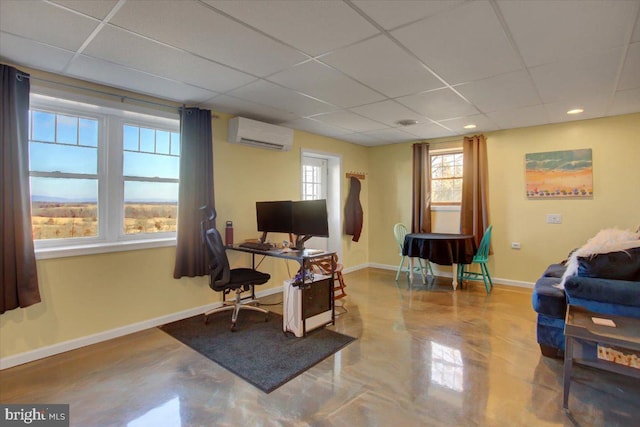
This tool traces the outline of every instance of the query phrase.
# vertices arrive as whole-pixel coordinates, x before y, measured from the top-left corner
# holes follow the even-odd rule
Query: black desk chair
[[[268,321],[268,310],[248,304],[259,304],[257,299],[241,299],[241,292],[251,290],[254,296],[253,289],[255,285],[260,285],[265,283],[270,279],[270,275],[248,268],[240,268],[230,269],[228,260],[221,236],[215,227],[209,226],[215,217],[215,212],[211,209],[209,217],[203,221],[201,227],[202,235],[209,257],[210,279],[210,286],[214,291],[222,292],[226,295],[235,290],[235,301],[226,303],[221,307],[205,312],[204,319],[207,324],[209,315],[224,311],[233,311],[232,318],[231,331],[235,331],[238,314],[241,309],[252,310],[265,313],[265,321]]]

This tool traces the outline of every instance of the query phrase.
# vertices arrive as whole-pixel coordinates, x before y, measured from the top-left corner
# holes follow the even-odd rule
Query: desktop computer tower
[[[283,294],[283,332],[291,332],[297,337],[303,337],[305,333],[328,324],[332,323],[333,301],[332,290],[333,286],[331,278],[327,276],[316,276],[315,280],[302,286],[292,286],[293,280],[284,281]]]

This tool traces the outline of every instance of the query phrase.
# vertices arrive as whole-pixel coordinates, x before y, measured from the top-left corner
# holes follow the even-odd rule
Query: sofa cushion
[[[551,264],[545,271],[543,274],[543,277],[548,277],[561,278],[563,275],[566,269],[566,265],[564,264]]]
[[[540,314],[544,314],[551,317],[564,319],[566,311],[566,299],[564,290],[560,289],[553,285],[558,285],[560,281],[560,278],[550,277],[542,277],[536,282],[532,296],[532,305],[535,311]]]
[[[587,277],[607,279],[634,281],[640,281],[640,247],[636,247],[621,251],[600,254],[590,257],[578,257],[578,270],[577,275],[581,277]]]

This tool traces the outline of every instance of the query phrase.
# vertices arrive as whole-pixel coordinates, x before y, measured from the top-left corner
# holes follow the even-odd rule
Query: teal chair
[[[405,271],[404,266],[405,258],[407,262],[406,270],[409,274],[411,263],[409,257],[402,254],[403,246],[406,233],[407,235],[407,230],[404,224],[400,223],[394,224],[394,234],[395,238],[400,250],[401,261],[399,266],[397,272],[395,280],[398,281],[399,275],[401,271]],[[419,271],[422,277],[423,283],[426,283],[425,268],[422,262],[422,258],[418,258],[418,265],[414,267],[414,271]],[[429,274],[433,277],[433,271],[429,261],[427,259],[427,269],[429,270]]]
[[[458,276],[460,282],[471,280],[479,281],[481,280],[484,282],[485,288],[488,294],[492,290],[493,286],[492,280],[487,265],[489,253],[492,229],[492,224],[486,230],[475,255],[472,260],[472,264],[478,264],[480,268],[480,272],[474,272],[468,270],[469,265],[463,264],[458,264]]]

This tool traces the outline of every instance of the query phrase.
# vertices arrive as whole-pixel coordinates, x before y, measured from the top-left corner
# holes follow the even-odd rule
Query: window
[[[431,154],[431,199],[433,205],[460,205],[462,193],[463,171],[463,156],[462,152],[448,152],[450,153]]]
[[[69,246],[131,243],[142,240],[176,239],[180,141],[179,119],[154,116],[37,95],[32,95],[29,128],[29,155],[33,236],[37,249],[56,248]]]
[[[302,173],[302,200],[309,200],[326,199],[327,175],[327,160],[319,158],[306,156],[303,158]]]

